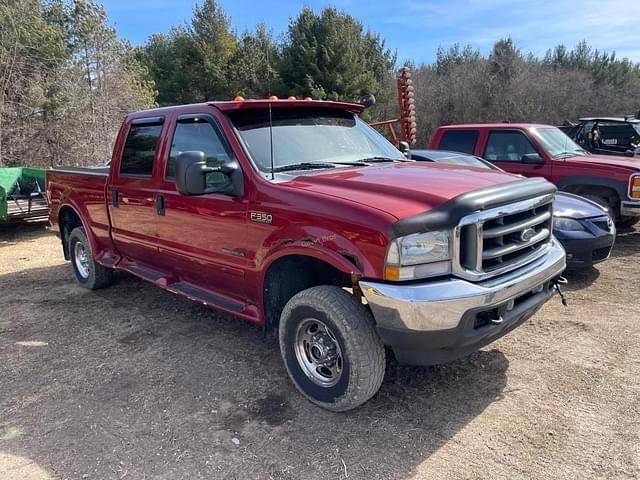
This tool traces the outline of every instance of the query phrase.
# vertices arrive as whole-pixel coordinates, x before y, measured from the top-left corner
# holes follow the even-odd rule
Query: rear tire
[[[381,340],[377,334],[373,318],[369,310],[355,297],[339,287],[326,285],[313,287],[298,293],[289,300],[282,313],[279,328],[279,340],[282,357],[288,372],[297,389],[311,402],[330,411],[340,412],[353,409],[369,400],[379,389],[384,377],[385,367],[385,351]]]
[[[92,290],[107,287],[113,283],[113,270],[108,268],[104,267],[95,261],[90,245],[83,227],[76,227],[70,234],[68,238],[68,250],[76,279],[81,287]]]

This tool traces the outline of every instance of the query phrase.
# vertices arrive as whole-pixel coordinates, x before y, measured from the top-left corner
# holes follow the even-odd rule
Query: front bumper
[[[567,270],[586,268],[603,261],[609,258],[615,239],[615,234],[608,234],[600,237],[596,237],[585,239],[558,238],[567,253]]]
[[[360,286],[375,318],[378,331],[384,343],[391,347],[400,362],[421,365],[442,363],[467,355],[502,336],[515,328],[533,315],[553,294],[552,280],[560,275],[565,268],[565,252],[558,242],[554,239],[546,255],[517,270],[483,282],[474,283],[460,279],[449,279],[420,284],[400,285],[366,281],[361,281]]]
[[[620,209],[620,215],[624,217],[635,217],[640,216],[640,200],[630,200],[626,201],[622,201]]]

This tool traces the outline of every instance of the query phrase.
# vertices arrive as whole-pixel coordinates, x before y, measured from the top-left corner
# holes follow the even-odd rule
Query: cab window
[[[529,154],[534,154],[538,153],[527,137],[522,132],[516,131],[494,131],[490,133],[485,151],[484,158],[489,161],[517,162],[521,162],[523,156]]]
[[[214,167],[230,161],[230,156],[220,134],[211,122],[206,119],[200,117],[179,120],[176,126],[166,170],[166,178],[175,179],[177,157],[183,152],[190,151],[202,151],[205,155],[207,166]],[[229,177],[219,172],[207,174],[207,187],[219,189],[229,185]]]
[[[151,176],[152,172],[155,155],[162,128],[162,124],[148,125],[137,125],[133,124],[130,128],[124,147],[120,168],[120,174],[124,175],[143,176]]]
[[[478,131],[468,130],[452,130],[444,132],[438,148],[440,150],[446,150],[459,152],[473,155],[478,137]]]

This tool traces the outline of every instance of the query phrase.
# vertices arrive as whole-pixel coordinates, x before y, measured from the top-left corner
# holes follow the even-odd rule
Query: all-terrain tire
[[[353,409],[369,400],[379,389],[384,377],[385,369],[385,350],[381,340],[376,331],[374,320],[369,310],[355,297],[339,287],[326,285],[313,287],[302,291],[292,297],[286,305],[282,313],[279,326],[279,340],[282,357],[288,372],[296,387],[305,397],[315,404],[330,411],[341,412]],[[336,385],[325,386],[313,381],[296,355],[296,346],[300,329],[311,321],[319,321],[328,327],[341,354],[341,373]]]
[[[68,241],[68,248],[74,273],[79,285],[87,289],[93,290],[107,287],[113,283],[113,270],[105,267],[96,262],[94,258],[90,243],[87,238],[85,231],[83,227],[77,227],[69,234]],[[76,253],[77,246],[85,251],[84,266]]]

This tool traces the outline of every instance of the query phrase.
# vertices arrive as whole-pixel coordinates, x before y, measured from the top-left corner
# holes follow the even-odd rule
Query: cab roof
[[[531,123],[517,123],[501,122],[499,123],[486,123],[464,124],[458,124],[444,125],[438,128],[445,129],[469,129],[492,128],[502,128],[506,129],[513,128],[520,129],[543,128],[556,128],[551,125]]]
[[[275,100],[263,99],[254,100],[250,99],[243,100],[223,101],[214,101],[202,103],[161,107],[135,112],[130,114],[130,118],[136,118],[167,114],[173,112],[189,111],[190,112],[197,108],[214,107],[224,112],[251,109],[262,109],[270,106],[274,109],[285,108],[307,108],[311,107],[322,108],[327,108],[352,112],[358,114],[364,110],[364,106],[357,103],[340,102],[320,100],[299,100],[279,99]]]

